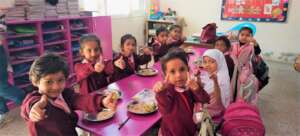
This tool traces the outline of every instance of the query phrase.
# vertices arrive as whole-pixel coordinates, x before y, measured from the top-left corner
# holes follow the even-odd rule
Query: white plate
[[[95,122],[99,122],[107,120],[111,118],[115,115],[115,111],[113,111],[109,109],[104,109],[100,112],[96,113],[84,113],[84,119],[88,121]]]
[[[142,76],[154,76],[158,74],[158,70],[157,70],[153,68],[148,68],[146,69],[142,69],[136,72],[137,75]]]
[[[157,106],[156,102],[152,101],[154,102],[149,102],[152,104],[146,105],[143,106],[142,104],[147,102],[142,102],[134,100],[132,100],[128,103],[127,108],[127,110],[132,113],[137,114],[144,115],[153,113],[157,111],[158,110],[158,106]],[[139,110],[137,106],[140,106],[141,109]]]

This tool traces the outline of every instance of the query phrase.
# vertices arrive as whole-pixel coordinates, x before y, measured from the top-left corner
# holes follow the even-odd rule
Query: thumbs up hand
[[[38,122],[46,118],[48,116],[45,114],[46,110],[45,109],[48,103],[48,97],[46,95],[42,95],[41,99],[33,105],[30,111],[29,116],[30,120],[34,122]]]
[[[124,68],[125,70],[126,65],[124,60],[122,55],[119,59],[114,62],[114,65],[119,68],[123,70]]]

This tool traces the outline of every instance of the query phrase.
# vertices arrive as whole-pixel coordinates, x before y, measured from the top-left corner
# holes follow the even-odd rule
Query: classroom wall
[[[130,16],[128,17],[112,17],[112,36],[113,50],[115,51],[119,51],[120,47],[120,40],[123,35],[128,33],[131,34],[136,37],[137,41],[137,45],[139,46],[144,44],[144,25],[145,17],[143,16]]]
[[[299,46],[300,38],[300,25],[299,27],[300,19],[300,14],[296,12],[296,7],[300,7],[300,0],[290,0],[289,3],[288,15],[288,19],[286,23],[254,23],[257,28],[257,33],[255,37],[260,44],[262,49],[265,54],[275,54],[270,56],[270,59],[282,61],[287,61],[283,58],[280,59],[280,53],[300,53],[300,44]],[[237,23],[241,23],[238,21],[221,21],[220,17],[221,15],[221,10],[222,0],[206,0],[208,1],[192,0],[187,1],[185,0],[161,0],[161,10],[165,10],[169,7],[177,11],[178,15],[184,17],[188,25],[185,31],[188,35],[201,31],[202,27],[208,23],[213,22],[217,23],[218,27],[217,31],[223,32],[227,30]],[[292,62],[292,58],[287,60]]]

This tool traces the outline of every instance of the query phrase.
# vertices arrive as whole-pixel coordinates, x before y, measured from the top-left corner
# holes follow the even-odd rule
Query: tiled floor
[[[300,136],[300,73],[295,72],[290,65],[271,62],[269,62],[270,68],[270,75],[271,77],[270,84],[262,90],[260,94],[259,107],[267,132],[267,136]],[[24,121],[20,118],[19,113],[20,109],[16,109],[11,112],[11,116],[14,116],[14,121],[9,124],[1,129],[0,130],[0,136],[23,136],[27,135],[27,129]]]

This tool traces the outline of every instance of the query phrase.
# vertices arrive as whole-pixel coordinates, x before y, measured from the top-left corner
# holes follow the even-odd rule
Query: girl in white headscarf
[[[228,72],[228,69],[225,58],[223,54],[223,53],[216,49],[208,49],[203,55],[203,65],[204,71],[201,71],[200,78],[203,85],[204,89],[210,96],[210,102],[206,107],[213,120],[215,123],[219,123],[221,120],[223,116],[223,114],[227,106],[229,105],[230,101],[230,94],[231,90],[230,85],[230,80]]]

